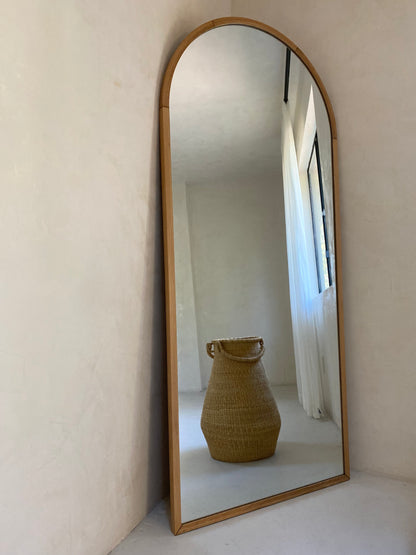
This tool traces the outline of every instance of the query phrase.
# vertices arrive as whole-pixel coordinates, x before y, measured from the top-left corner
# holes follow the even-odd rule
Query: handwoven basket
[[[274,454],[281,425],[280,415],[268,382],[261,359],[264,353],[264,343],[261,337],[244,337],[246,338],[218,339],[207,344],[207,353],[214,361],[201,416],[201,428],[207,442],[211,456],[215,459],[226,462],[246,462],[265,458]]]

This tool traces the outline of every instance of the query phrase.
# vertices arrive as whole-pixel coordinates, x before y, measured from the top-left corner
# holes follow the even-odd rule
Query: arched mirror
[[[223,18],[200,26],[181,43],[167,67],[161,93],[161,160],[163,192],[167,322],[171,505],[172,531],[177,534],[349,479],[344,368],[336,132],[332,109],[324,87],[308,59],[292,42],[271,27],[242,18]]]

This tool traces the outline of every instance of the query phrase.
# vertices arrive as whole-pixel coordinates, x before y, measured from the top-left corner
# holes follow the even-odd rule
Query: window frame
[[[330,257],[328,235],[326,221],[326,213],[324,197],[322,173],[319,149],[319,144],[317,131],[316,130],[306,171],[308,183],[310,205],[313,233],[313,237],[318,285],[319,293],[322,293],[327,288],[323,282],[322,284],[321,275],[319,269],[321,266],[320,250],[318,236],[318,231],[316,228],[316,218],[322,217],[323,230],[325,246],[325,256],[329,287],[331,287],[333,283]],[[320,214],[315,215],[314,210],[313,196],[314,194],[312,190],[310,167],[315,152],[318,177],[320,202],[321,209]]]

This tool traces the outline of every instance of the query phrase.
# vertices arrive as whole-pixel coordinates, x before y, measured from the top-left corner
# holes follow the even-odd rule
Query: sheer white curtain
[[[285,210],[287,248],[289,277],[290,299],[297,382],[299,400],[308,415],[318,419],[324,415],[324,406],[321,379],[319,354],[313,309],[312,300],[317,294],[317,276],[313,249],[310,248],[310,231],[305,227],[311,220],[305,217],[305,207],[303,201],[293,132],[288,107],[283,103],[282,140],[282,162]]]

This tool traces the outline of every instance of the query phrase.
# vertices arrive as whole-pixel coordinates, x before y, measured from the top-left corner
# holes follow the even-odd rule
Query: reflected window
[[[312,218],[316,261],[319,289],[319,293],[332,285],[331,269],[328,244],[328,237],[326,223],[326,216],[323,191],[322,174],[320,162],[318,138],[317,133],[315,136],[307,170]]]

